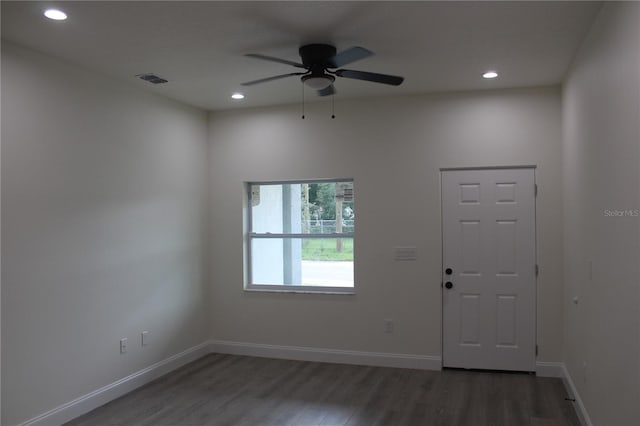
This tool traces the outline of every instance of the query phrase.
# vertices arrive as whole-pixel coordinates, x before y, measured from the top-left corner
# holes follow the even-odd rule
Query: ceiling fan
[[[260,54],[249,54],[245,56],[289,65],[306,70],[302,72],[294,72],[260,79],[243,83],[244,87],[293,76],[301,76],[301,81],[310,88],[317,90],[319,96],[326,96],[337,93],[333,85],[336,76],[397,86],[403,82],[404,77],[355,70],[339,69],[343,66],[368,57],[374,55],[374,53],[362,47],[352,47],[339,53],[334,46],[325,44],[309,44],[298,48],[302,63],[295,62]]]

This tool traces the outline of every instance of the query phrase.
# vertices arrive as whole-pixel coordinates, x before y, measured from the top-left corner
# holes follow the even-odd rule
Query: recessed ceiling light
[[[492,79],[498,77],[498,73],[495,71],[486,71],[482,76],[483,78],[488,79]]]
[[[65,20],[67,19],[67,15],[63,11],[56,9],[47,9],[44,13],[45,16],[50,19],[55,20]]]
[[[233,99],[238,100],[244,99],[245,96],[241,93],[235,93],[231,95],[232,100]]]

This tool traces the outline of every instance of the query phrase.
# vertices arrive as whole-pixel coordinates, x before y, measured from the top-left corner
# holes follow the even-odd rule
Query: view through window
[[[248,288],[263,289],[352,292],[354,287],[353,269],[354,255],[354,224],[355,220],[353,180],[335,180],[334,181],[249,183],[248,247],[249,275]]]

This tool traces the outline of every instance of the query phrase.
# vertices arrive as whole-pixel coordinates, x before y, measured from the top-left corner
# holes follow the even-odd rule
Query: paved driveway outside
[[[353,286],[353,262],[347,261],[306,261],[302,260],[302,281],[303,285],[321,286],[328,286],[349,287]]]

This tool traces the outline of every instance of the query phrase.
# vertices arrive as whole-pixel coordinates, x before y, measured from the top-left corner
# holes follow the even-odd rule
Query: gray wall
[[[307,105],[306,120],[300,119],[300,105],[228,112],[213,113],[210,118],[212,223],[211,248],[212,282],[210,337],[240,342],[418,355],[440,356],[441,316],[440,270],[441,266],[440,167],[536,165],[540,194],[538,200],[538,252],[541,274],[538,283],[538,331],[541,361],[562,361],[562,325],[561,140],[561,102],[558,87],[348,101],[336,99],[336,120],[331,120],[330,102]],[[243,230],[243,181],[327,178],[353,176],[357,216],[355,250],[355,296],[268,294],[242,292]],[[394,246],[417,246],[419,258],[413,262],[393,261]],[[384,334],[383,318],[394,318],[394,334]]]
[[[206,248],[207,114],[140,91],[3,41],[2,52],[2,424],[10,425],[26,420],[206,340]],[[119,338],[129,337],[129,353],[119,354]],[[150,345],[140,346],[140,331],[150,331]]]
[[[563,90],[564,158],[564,187],[565,313],[565,362],[594,425],[621,426],[638,424],[640,393],[640,276],[638,268],[640,256],[640,217],[631,215],[615,216],[614,211],[639,210],[640,205],[640,3],[606,3],[576,58]],[[573,297],[578,297],[578,304],[573,303]]]

